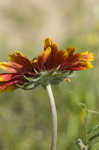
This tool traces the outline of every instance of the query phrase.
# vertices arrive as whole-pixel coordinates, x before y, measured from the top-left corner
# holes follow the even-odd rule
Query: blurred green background
[[[80,114],[81,114],[82,110],[79,105],[80,102],[85,104],[90,109],[94,110],[99,111],[99,71],[98,67],[99,59],[99,1],[97,0],[54,0],[4,0],[0,2],[0,61],[7,61],[7,55],[17,49],[23,52],[27,56],[31,59],[41,53],[43,46],[43,40],[47,37],[51,38],[58,43],[60,48],[66,48],[70,46],[74,46],[78,48],[79,51],[83,51],[87,50],[93,52],[95,56],[94,68],[90,70],[75,73],[70,84],[63,81],[60,85],[52,87],[56,101],[57,110],[58,114],[58,133],[57,150],[74,150],[74,146],[73,143],[77,137],[82,137],[85,124]],[[6,93],[0,94],[0,150],[46,150],[50,149],[51,133],[51,120],[48,96],[46,92],[41,86],[35,89],[30,91],[24,91],[19,89],[12,93]],[[89,128],[99,123],[99,115],[92,114],[89,126]]]

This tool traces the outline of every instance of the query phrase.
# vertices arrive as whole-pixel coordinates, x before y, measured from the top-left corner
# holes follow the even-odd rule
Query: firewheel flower
[[[48,37],[44,42],[44,49],[43,53],[36,58],[34,58],[31,60],[30,60],[20,52],[18,51],[16,51],[8,56],[9,60],[9,62],[0,62],[0,68],[8,72],[4,73],[1,73],[0,76],[0,90],[1,92],[6,91],[12,91],[18,88],[21,88],[25,90],[31,89],[36,87],[39,85],[45,86],[50,83],[51,84],[56,84],[66,79],[67,82],[70,82],[70,75],[75,71],[86,70],[93,67],[92,63],[90,62],[94,60],[94,58],[93,53],[88,52],[88,51],[76,53],[75,52],[76,49],[73,47],[65,49],[59,50],[57,44],[50,39]]]

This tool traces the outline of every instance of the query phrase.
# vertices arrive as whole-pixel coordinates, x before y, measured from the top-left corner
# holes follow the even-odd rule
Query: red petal
[[[15,79],[20,79],[24,77],[24,74],[12,73],[2,73],[4,74],[0,74],[0,82],[4,82]]]
[[[24,72],[31,71],[32,73],[33,67],[32,69],[32,64],[30,60],[20,52],[18,51],[17,51],[14,53],[9,55],[8,57],[10,61],[10,63],[14,66],[15,64],[15,67],[17,63],[17,71],[15,72]]]
[[[8,89],[13,90],[17,88],[16,84],[20,81],[18,80],[11,80],[13,81],[4,82],[0,82],[0,92],[6,91]],[[13,87],[13,88],[12,89],[12,87]]]

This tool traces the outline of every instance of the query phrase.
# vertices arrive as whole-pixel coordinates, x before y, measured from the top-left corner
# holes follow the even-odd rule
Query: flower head
[[[94,60],[93,54],[87,51],[80,53],[75,53],[75,50],[77,50],[73,47],[66,49],[59,50],[57,44],[50,39],[48,37],[44,42],[44,52],[39,56],[30,61],[27,57],[22,54],[21,52],[17,51],[12,54],[11,54],[8,56],[9,60],[9,62],[0,62],[0,68],[4,70],[8,71],[8,73],[1,73],[0,76],[0,91],[11,91],[16,89],[19,88],[19,87],[27,90],[27,89],[31,89],[39,85],[45,86],[46,85],[49,83],[53,84],[60,83],[58,82],[65,80],[63,79],[67,79],[67,83],[70,75],[73,71],[86,70],[93,67],[92,63],[90,62]]]

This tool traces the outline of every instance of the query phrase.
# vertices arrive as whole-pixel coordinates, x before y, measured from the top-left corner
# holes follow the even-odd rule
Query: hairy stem
[[[51,118],[52,116],[52,137],[51,150],[56,150],[56,146],[57,136],[57,115],[55,103],[53,94],[50,83],[49,85],[46,86],[46,87],[48,94],[50,102],[51,114],[52,114]]]

